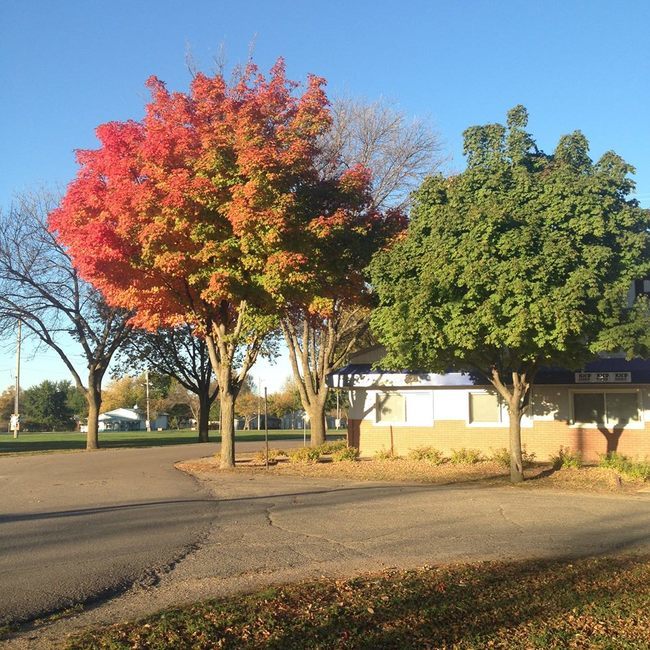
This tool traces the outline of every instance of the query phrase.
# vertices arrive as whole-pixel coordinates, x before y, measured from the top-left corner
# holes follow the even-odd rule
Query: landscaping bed
[[[87,632],[68,641],[67,650],[168,648],[185,649],[232,648],[437,648],[441,649],[490,648],[526,649],[531,648],[650,648],[650,559],[623,556],[563,561],[496,562],[423,568],[415,571],[391,571],[344,580],[324,580],[270,589],[247,596],[215,600],[164,612],[133,623],[125,623]]]
[[[489,458],[468,450],[459,450],[448,458],[430,449],[427,454],[416,450],[406,458],[383,453],[374,458],[357,459],[341,442],[328,443],[320,450],[304,447],[287,450],[270,450],[270,466],[266,467],[264,452],[237,455],[237,472],[264,472],[272,475],[369,481],[413,482],[443,485],[461,483],[481,485],[486,487],[511,485],[507,456],[500,449]],[[650,491],[650,483],[643,478],[621,471],[617,464],[607,463],[602,466],[584,466],[573,456],[560,454],[557,458],[545,463],[535,462],[530,457],[526,463],[526,482],[515,487],[526,489],[544,488],[585,491],[596,493],[634,494],[643,491]],[[219,457],[213,457],[178,464],[179,469],[198,475],[219,472]]]

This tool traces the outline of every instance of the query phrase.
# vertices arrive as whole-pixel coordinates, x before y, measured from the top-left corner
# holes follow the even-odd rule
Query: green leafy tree
[[[26,417],[31,420],[54,431],[58,429],[69,429],[74,427],[73,412],[68,403],[68,395],[72,388],[72,384],[68,381],[53,382],[49,380],[45,380],[39,384],[26,389],[23,396],[23,409]]]
[[[15,396],[15,387],[11,386],[0,393],[0,426],[8,430],[11,416],[14,412]]]
[[[528,404],[536,372],[543,364],[577,368],[600,352],[624,349],[629,356],[647,353],[648,303],[644,297],[629,305],[628,294],[632,281],[648,274],[650,214],[629,197],[634,185],[628,176],[635,170],[616,154],[608,151],[594,164],[589,157],[586,137],[578,131],[561,138],[553,154],[541,153],[528,132],[526,108],[518,105],[508,113],[507,127],[497,124],[471,127],[464,132],[468,169],[453,177],[432,176],[425,181],[415,195],[411,222],[406,236],[391,249],[376,256],[372,264],[372,279],[381,303],[371,319],[375,333],[388,350],[384,366],[479,372],[489,381],[508,407],[510,423],[511,477],[514,483],[523,480],[520,428],[521,417]]]

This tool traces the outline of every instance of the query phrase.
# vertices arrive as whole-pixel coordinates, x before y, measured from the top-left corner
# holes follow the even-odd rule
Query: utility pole
[[[146,393],[146,429],[149,433],[151,431],[150,410],[150,404],[149,381],[149,372],[148,367],[145,371]]]
[[[11,422],[13,431],[13,437],[18,439],[18,432],[20,428],[19,393],[20,395],[20,366],[21,344],[21,330],[22,324],[20,320],[18,320],[17,337],[16,360],[15,387],[14,412],[11,418]]]

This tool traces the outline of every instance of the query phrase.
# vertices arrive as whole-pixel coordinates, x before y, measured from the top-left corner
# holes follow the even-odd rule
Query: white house
[[[142,431],[146,430],[146,413],[136,405],[132,408],[119,408],[100,414],[98,418],[98,429],[100,432],[123,431]],[[151,430],[166,430],[168,427],[168,414],[162,413],[155,419],[151,421]],[[81,425],[81,432],[87,431],[87,425]]]

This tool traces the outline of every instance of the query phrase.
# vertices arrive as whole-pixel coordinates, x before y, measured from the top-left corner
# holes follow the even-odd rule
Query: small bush
[[[342,439],[343,440],[329,441],[324,443],[319,446],[321,453],[325,455],[334,454],[334,453],[343,449],[347,449],[348,445],[346,440]]]
[[[550,458],[554,469],[569,468],[580,468],[582,465],[582,458],[579,452],[571,450],[570,448],[561,446],[557,455]]]
[[[333,462],[346,462],[357,461],[359,457],[359,452],[358,448],[345,446],[334,451],[331,456]]]
[[[422,446],[410,450],[408,456],[410,460],[427,462],[433,465],[439,465],[444,463],[445,459],[442,452],[430,446]]]
[[[506,448],[500,448],[496,450],[492,450],[492,454],[488,459],[505,468],[510,468],[510,451]],[[526,447],[522,447],[522,463],[524,468],[530,467],[535,464],[536,454],[527,452]]]
[[[321,454],[320,448],[307,447],[303,447],[290,452],[289,457],[290,462],[295,463],[317,463]]]
[[[462,448],[458,450],[452,449],[452,453],[449,461],[453,464],[475,464],[482,461],[483,457],[480,451],[473,449]]]
[[[275,463],[280,458],[287,458],[287,452],[283,450],[279,449],[269,449],[269,463]],[[263,450],[255,453],[252,460],[253,464],[266,464],[266,452]]]
[[[650,462],[646,461],[634,461],[624,455],[612,452],[600,457],[599,466],[612,469],[629,478],[634,479],[646,480],[650,479]]]
[[[400,458],[399,456],[395,455],[393,451],[385,449],[381,449],[374,453],[374,460],[382,461],[389,460],[396,460]]]

